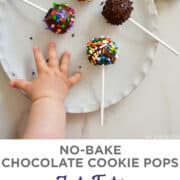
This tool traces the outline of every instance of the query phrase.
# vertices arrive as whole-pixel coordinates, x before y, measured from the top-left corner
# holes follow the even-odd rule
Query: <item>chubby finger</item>
[[[15,88],[23,91],[27,93],[28,93],[29,89],[31,85],[31,82],[24,80],[19,80],[21,79],[17,80],[13,80],[9,82],[9,85],[13,88]]]
[[[48,61],[48,65],[54,67],[54,66],[58,66],[58,61],[56,48],[56,44],[52,42],[53,43],[49,43],[48,48],[48,54],[49,58]]]
[[[35,61],[38,73],[39,72],[40,72],[47,68],[47,65],[41,52],[39,47],[34,47],[33,50]]]
[[[82,73],[80,72],[76,72],[74,75],[69,78],[69,83],[70,87],[73,87],[75,85],[80,81],[82,77]]]
[[[68,73],[70,58],[70,53],[66,51],[62,56],[60,62],[60,71],[63,73],[67,75]]]

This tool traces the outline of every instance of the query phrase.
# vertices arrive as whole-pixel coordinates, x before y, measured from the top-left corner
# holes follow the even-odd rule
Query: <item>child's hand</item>
[[[40,50],[38,47],[34,47],[33,51],[37,68],[38,74],[38,75],[37,79],[36,79],[31,82],[24,80],[13,80],[10,82],[10,86],[14,88],[16,88],[22,90],[30,96],[33,102],[43,98],[53,98],[54,100],[58,100],[64,102],[64,100],[67,95],[70,88],[77,84],[78,82],[81,78],[81,73],[78,72],[73,75],[74,76],[68,77],[68,70],[70,55],[68,52],[65,52],[61,58],[60,65],[58,59],[56,51],[56,47],[55,43],[50,43],[48,52],[49,54],[48,63],[47,63]]]

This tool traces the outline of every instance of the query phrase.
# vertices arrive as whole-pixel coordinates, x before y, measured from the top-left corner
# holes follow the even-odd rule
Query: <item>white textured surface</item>
[[[145,80],[142,83],[130,96],[119,103],[107,109],[105,113],[106,120],[104,128],[101,128],[99,124],[99,112],[97,112],[86,114],[68,114],[68,137],[73,138],[94,138],[98,137],[109,138],[149,138],[154,137],[163,138],[180,137],[180,84],[178,80],[180,76],[180,58],[173,55],[160,46],[156,58],[155,64]],[[7,85],[8,81],[1,69],[0,76],[0,116],[1,114],[0,123],[0,134],[1,138],[13,137],[16,131],[18,122],[26,119],[29,107],[29,103],[21,94],[14,90],[10,89]],[[163,0],[158,0],[159,8],[159,24],[160,34],[163,39],[167,39],[171,44],[180,49],[180,45],[178,32],[180,32],[180,23],[178,18],[180,15],[179,9],[180,9],[180,0],[167,1]]]
[[[75,87],[70,92],[66,100],[66,108],[67,112],[76,113],[91,112],[100,109],[101,99],[101,68],[98,66],[94,66],[88,63],[85,47],[86,46],[86,42],[97,36],[109,36],[116,42],[119,47],[119,60],[113,65],[105,66],[105,96],[104,101],[105,107],[109,107],[110,105],[114,104],[130,94],[139,84],[144,78],[151,66],[153,61],[157,45],[156,41],[145,34],[130,22],[125,23],[123,26],[113,26],[107,23],[105,19],[101,14],[102,8],[101,4],[102,0],[93,1],[88,3],[81,3],[76,0],[65,0],[76,9],[76,21],[72,30],[64,35],[56,35],[45,29],[45,24],[39,20],[44,18],[44,13],[25,4],[21,1],[17,0],[10,0],[0,4],[4,15],[2,24],[1,35],[2,39],[0,43],[2,47],[3,58],[1,60],[3,67],[11,79],[17,78],[30,79],[34,78],[31,72],[35,71],[35,67],[32,55],[32,45],[35,44],[40,46],[43,50],[45,55],[47,56],[47,42],[52,41],[56,41],[59,56],[67,48],[72,54],[71,59],[70,74],[77,70],[78,67],[81,63],[83,76],[82,81]],[[157,24],[156,26],[157,15],[153,0],[134,0],[134,10],[132,16],[153,32],[156,33]],[[50,7],[52,2],[45,0],[36,0],[36,3],[47,9]],[[33,41],[28,40],[31,35],[33,37]],[[73,39],[71,35],[73,33],[76,35]],[[14,48],[18,45],[18,48]]]

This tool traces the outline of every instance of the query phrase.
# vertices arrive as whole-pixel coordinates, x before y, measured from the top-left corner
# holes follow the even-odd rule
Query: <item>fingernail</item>
[[[80,76],[82,76],[83,73],[81,71],[77,71],[78,74],[79,72]]]
[[[57,45],[53,42],[52,42],[50,43],[49,44],[50,47],[55,47]]]
[[[38,46],[34,46],[33,49],[33,50],[37,51],[35,50],[39,50],[39,47]]]
[[[64,53],[65,55],[70,56],[70,52],[66,51]]]
[[[15,87],[15,82],[14,81],[10,81],[9,84],[10,87]]]

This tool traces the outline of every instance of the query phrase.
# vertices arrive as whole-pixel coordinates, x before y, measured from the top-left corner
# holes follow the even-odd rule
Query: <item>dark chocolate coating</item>
[[[130,17],[131,13],[133,10],[133,5],[132,7],[133,2],[129,0],[107,0],[103,8],[102,15],[106,18],[108,22],[114,25],[120,25],[124,23]]]

